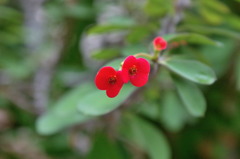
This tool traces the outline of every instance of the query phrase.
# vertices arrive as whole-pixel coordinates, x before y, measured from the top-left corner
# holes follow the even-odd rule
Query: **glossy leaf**
[[[180,33],[178,34],[171,34],[163,36],[169,43],[174,42],[179,42],[184,41],[191,44],[200,44],[215,45],[219,46],[222,44],[211,39],[207,37],[206,36],[194,33]]]
[[[116,97],[112,98],[107,97],[107,96],[104,91],[97,90],[92,92],[89,94],[87,94],[81,98],[78,103],[78,110],[83,113],[89,115],[102,115],[108,113],[113,110],[115,109],[123,103],[136,89],[137,88],[129,84],[125,84],[122,89],[118,95]]]
[[[170,58],[165,60],[159,61],[159,62],[173,72],[187,79],[197,83],[204,84],[208,85],[214,83],[215,79],[216,81],[216,76],[214,72],[211,68],[204,64],[197,61],[191,60],[187,60],[172,58]]]
[[[171,152],[167,140],[162,132],[146,121],[136,116],[130,115],[129,115],[124,119],[122,127],[121,132],[126,139],[132,144],[132,142],[135,143],[135,144],[149,155],[151,159],[170,159],[171,157]]]
[[[195,85],[194,84],[182,79],[176,79],[175,82],[175,86],[176,84],[177,91],[184,105],[188,111],[191,115],[197,117],[203,117],[206,111],[206,102],[204,97],[200,89]]]

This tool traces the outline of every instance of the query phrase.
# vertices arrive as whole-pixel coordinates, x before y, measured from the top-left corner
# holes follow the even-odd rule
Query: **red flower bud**
[[[167,45],[167,42],[161,37],[156,37],[153,41],[154,50],[159,51],[166,49]]]
[[[102,68],[101,68],[97,74],[95,78],[95,83],[97,88],[101,90],[106,90],[106,93],[108,97],[112,98],[116,96],[117,96],[121,89],[124,83],[122,77],[122,71],[117,71],[111,67],[107,66]]]
[[[122,68],[123,79],[124,83],[127,83],[129,80],[134,86],[139,87],[143,86],[147,83],[150,70],[150,65],[148,61],[143,58],[136,58],[133,56],[128,56],[124,61]]]

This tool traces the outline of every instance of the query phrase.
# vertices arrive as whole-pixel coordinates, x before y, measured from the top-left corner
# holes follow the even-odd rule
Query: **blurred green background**
[[[0,0],[0,159],[172,159],[240,159],[240,30],[240,0],[85,0]],[[98,69],[107,63],[111,66],[118,66],[126,56],[142,52],[150,53],[153,51],[151,43],[153,38],[160,35],[164,37],[169,41],[168,49],[162,53],[168,57],[176,56],[180,65],[173,65],[174,68],[164,67],[164,64],[152,65],[152,71],[148,84],[142,88],[137,89],[127,84],[116,99],[106,99],[104,92],[96,89],[94,83],[94,78]],[[200,73],[211,68],[215,71],[217,81],[211,85],[206,86],[204,81],[195,81],[195,75],[206,77]],[[180,61],[182,60],[195,60],[192,62]],[[201,83],[196,85],[191,82]]]

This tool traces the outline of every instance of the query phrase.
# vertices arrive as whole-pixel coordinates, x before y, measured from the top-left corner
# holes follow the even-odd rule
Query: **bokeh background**
[[[166,159],[170,158],[179,159],[236,159],[240,158],[240,36],[240,0],[235,0],[0,0],[0,159],[149,159]],[[206,98],[207,108],[204,117],[192,117],[184,108],[176,97],[169,74],[164,68],[160,67],[161,72],[149,80],[147,85],[131,95],[127,100],[119,102],[121,106],[115,110],[107,114],[82,121],[71,114],[60,116],[53,113],[58,112],[67,112],[77,101],[82,99],[85,93],[81,91],[88,81],[94,89],[94,77],[98,69],[108,61],[140,52],[152,52],[151,42],[154,37],[177,33],[192,33],[206,36],[220,45],[198,44],[198,39],[190,43],[182,41],[169,44],[168,54],[176,55],[197,60],[213,68],[217,76],[217,80],[213,85],[207,86],[198,85]],[[39,120],[47,113],[50,117],[43,121],[43,125],[39,126]],[[74,109],[75,116],[81,116],[78,111]],[[100,97],[93,96],[92,100],[98,101]],[[52,109],[58,110],[51,114]],[[77,88],[81,88],[79,94]]]

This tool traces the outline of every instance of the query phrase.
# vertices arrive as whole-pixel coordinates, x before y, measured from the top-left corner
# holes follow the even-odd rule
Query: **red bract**
[[[117,71],[111,67],[107,66],[102,68],[101,68],[97,74],[95,78],[95,83],[97,88],[101,90],[106,90],[106,93],[108,97],[112,98],[118,95],[118,94],[122,87],[124,83],[122,77],[122,73],[121,71]]]
[[[158,51],[166,49],[167,45],[167,42],[161,37],[156,37],[153,41],[153,43],[154,49]]]
[[[130,81],[134,86],[139,87],[143,86],[147,83],[150,70],[150,65],[148,61],[142,58],[136,58],[133,56],[128,56],[125,60],[123,64],[122,69],[123,79],[124,83],[127,83],[130,79]]]

